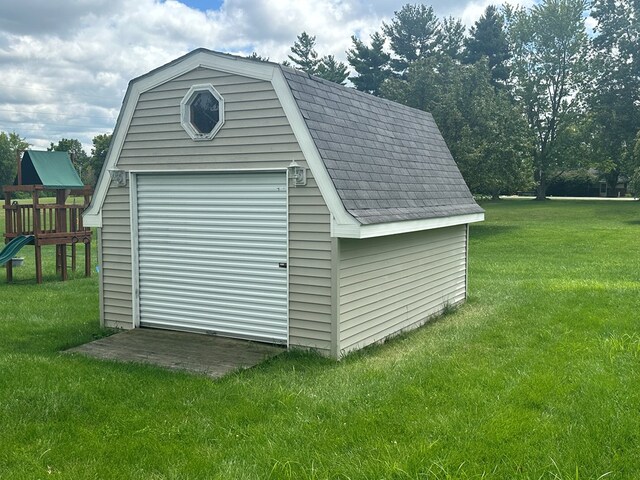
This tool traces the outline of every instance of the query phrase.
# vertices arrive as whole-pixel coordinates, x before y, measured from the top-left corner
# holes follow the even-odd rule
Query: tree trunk
[[[497,189],[492,191],[492,197],[491,199],[495,201],[500,199],[499,195],[500,193],[499,189]]]
[[[607,185],[607,197],[617,197],[616,186],[617,188],[619,174],[614,171],[606,175],[605,178]]]
[[[547,191],[546,176],[543,174],[541,174],[538,182],[535,201],[542,201],[546,200],[546,189]]]

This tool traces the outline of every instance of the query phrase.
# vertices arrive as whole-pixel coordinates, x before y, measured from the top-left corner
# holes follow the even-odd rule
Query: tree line
[[[315,49],[316,37],[303,31],[291,48],[288,65],[343,85],[349,80],[355,89],[431,112],[440,128],[472,192],[494,196],[524,190],[535,190],[537,199],[544,199],[550,184],[571,173],[595,170],[613,192],[620,179],[627,178],[633,191],[640,191],[640,24],[640,0],[544,0],[530,8],[491,5],[467,32],[461,21],[452,17],[438,18],[431,7],[421,4],[406,4],[369,39],[351,38],[352,46],[346,53],[348,62],[355,74],[349,77],[347,65],[336,61],[332,55],[319,56]],[[585,20],[588,13],[595,21],[594,31],[587,31]]]
[[[467,32],[461,21],[452,17],[438,18],[431,7],[423,4],[407,4],[394,13],[393,18],[367,39],[351,36],[352,46],[346,53],[348,63],[355,73],[349,77],[349,67],[330,54],[322,56],[316,51],[316,37],[303,31],[297,38],[285,64],[343,85],[350,81],[355,89],[431,112],[472,192],[496,197],[501,193],[535,190],[537,199],[545,199],[549,186],[570,175],[595,170],[613,193],[620,179],[629,179],[630,191],[640,194],[640,19],[640,0],[543,0],[531,8],[490,5]],[[75,166],[86,184],[95,184],[107,151],[111,134],[94,136],[91,154],[87,154],[78,140],[63,138],[48,149],[71,151]],[[0,185],[11,183],[15,175],[15,150],[27,148],[27,142],[16,133],[0,133]],[[585,20],[588,13],[595,22],[594,31],[587,31]],[[253,52],[249,58],[269,60]]]
[[[107,154],[112,134],[98,134],[92,140],[91,154],[87,154],[79,140],[63,138],[56,143],[51,142],[48,151],[60,151],[69,152],[74,166],[84,184],[95,186]],[[0,132],[0,187],[12,184],[17,174],[17,152],[27,150],[30,146],[25,138],[14,132],[10,133]]]

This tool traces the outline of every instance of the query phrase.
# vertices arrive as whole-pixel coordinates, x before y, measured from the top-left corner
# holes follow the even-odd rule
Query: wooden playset
[[[42,245],[56,245],[56,270],[63,281],[68,279],[68,248],[70,244],[71,269],[76,270],[77,245],[84,245],[84,258],[85,276],[91,276],[91,229],[83,227],[82,212],[89,204],[92,188],[83,184],[73,166],[68,152],[48,152],[28,150],[17,155],[18,171],[14,185],[3,186],[5,221],[5,248],[0,251],[0,265],[5,262],[7,281],[11,282],[13,278],[13,257],[24,245],[33,244],[35,248],[36,283],[42,283]],[[11,198],[15,192],[25,192],[31,195],[30,201],[18,201]],[[53,192],[56,203],[40,203],[44,192]],[[82,203],[68,205],[67,201],[70,196],[82,199]]]

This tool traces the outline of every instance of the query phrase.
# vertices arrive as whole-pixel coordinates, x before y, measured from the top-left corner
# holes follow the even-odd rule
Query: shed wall
[[[110,186],[103,206],[102,219],[103,225],[101,232],[102,258],[100,259],[102,272],[103,316],[105,326],[116,328],[132,328],[132,324],[131,235],[129,201],[129,188],[117,188]]]
[[[421,325],[432,316],[442,312],[446,305],[455,305],[465,300],[466,294],[466,226],[461,225],[447,228],[362,240],[340,239],[339,285],[339,336],[341,353],[345,353],[383,339],[400,331]]]
[[[119,169],[140,171],[187,170],[208,170],[283,169],[293,160],[305,167],[306,162],[274,90],[269,82],[202,68],[198,68],[142,94],[131,121],[117,165]],[[291,345],[316,348],[329,354],[331,335],[331,258],[330,215],[314,179],[310,175],[307,186],[289,189],[289,320]],[[112,188],[108,192],[103,211],[103,249],[105,326],[132,328],[130,220],[129,215],[129,190]],[[191,86],[210,82],[225,100],[225,124],[211,141],[193,141],[180,125],[180,102]]]

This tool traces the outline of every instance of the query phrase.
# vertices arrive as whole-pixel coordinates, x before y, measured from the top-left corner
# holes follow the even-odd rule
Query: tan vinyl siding
[[[441,312],[446,305],[454,305],[464,301],[466,294],[466,227],[462,225],[440,229],[362,240],[340,239],[339,285],[339,337],[341,353],[345,353],[383,339],[400,331],[420,325],[432,316]]]
[[[105,270],[101,267],[98,272],[99,284],[99,298],[100,320],[100,326],[105,328],[104,307],[104,279],[103,275]],[[103,265],[102,242],[102,229],[98,228],[96,233],[97,247],[97,264],[101,266]]]
[[[306,167],[305,160],[274,90],[269,82],[199,68],[142,94],[132,118],[117,165],[120,169],[141,171],[184,170],[208,170],[285,169],[293,160]],[[331,334],[331,260],[330,215],[314,179],[310,176],[307,186],[289,189],[289,303],[290,345],[316,348],[329,355]],[[114,285],[122,281],[123,289],[131,285],[131,271],[123,268],[119,260],[130,256],[130,247],[120,240],[129,235],[129,217],[120,218],[115,210],[103,211],[104,234],[109,238],[104,244],[105,272],[105,286],[110,282],[110,290],[105,292],[105,312],[109,311],[109,318],[122,319],[125,292],[116,289]],[[211,83],[225,100],[225,124],[211,141],[193,141],[180,125],[180,102],[192,85]]]
[[[331,326],[332,319],[331,308],[331,257],[330,214],[313,179],[309,179],[308,186],[289,189],[289,288],[290,342],[291,346],[312,347],[330,356]]]
[[[128,329],[133,327],[132,295],[131,278],[131,255],[129,189],[110,187],[106,197],[102,212],[103,224],[101,231],[102,273],[103,309],[104,325],[107,327]]]

